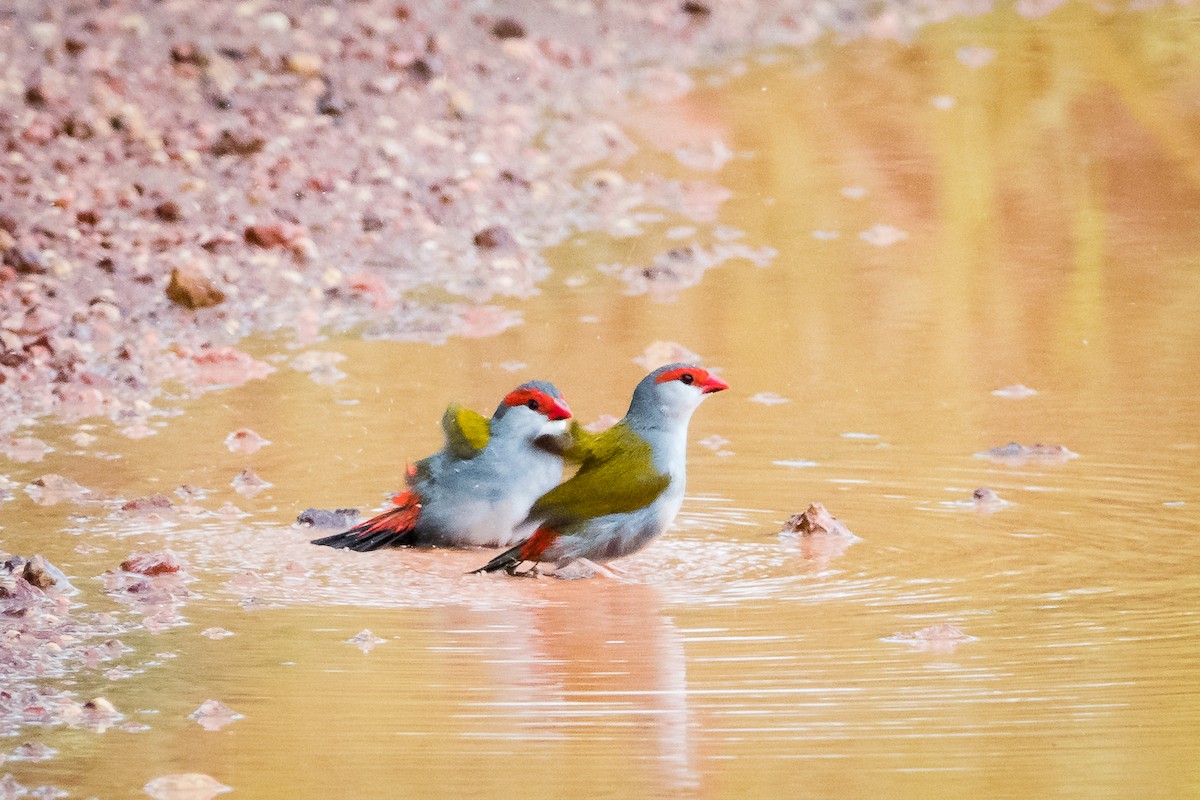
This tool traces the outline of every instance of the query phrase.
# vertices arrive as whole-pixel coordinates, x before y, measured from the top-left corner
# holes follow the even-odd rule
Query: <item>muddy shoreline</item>
[[[690,90],[688,70],[724,62],[758,47],[807,45],[827,34],[904,37],[929,20],[927,11],[887,11],[871,19],[851,3],[775,3],[742,7],[695,2],[583,4],[573,12],[500,3],[488,13],[470,13],[458,4],[371,2],[281,10],[268,3],[97,2],[0,12],[0,336],[0,437],[43,415],[110,417],[136,432],[166,384],[178,382],[192,390],[244,382],[264,367],[231,347],[246,335],[276,330],[305,343],[324,331],[360,327],[375,336],[437,342],[454,335],[487,336],[521,321],[514,301],[534,293],[549,271],[539,252],[578,231],[616,229],[638,206],[677,210],[687,203],[688,187],[661,178],[623,179],[609,168],[636,150],[629,136],[610,120],[634,98],[669,101]]]

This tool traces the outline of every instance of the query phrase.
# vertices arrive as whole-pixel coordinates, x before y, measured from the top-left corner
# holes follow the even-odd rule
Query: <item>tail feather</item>
[[[539,528],[531,537],[524,542],[500,554],[483,566],[468,574],[488,573],[504,570],[510,570],[525,561],[540,561],[545,550],[558,538],[559,534],[548,528]]]
[[[393,501],[398,503],[397,507],[374,517],[344,532],[312,540],[312,544],[364,552],[390,547],[414,545],[414,530],[421,511],[420,497],[411,489],[394,497]]]

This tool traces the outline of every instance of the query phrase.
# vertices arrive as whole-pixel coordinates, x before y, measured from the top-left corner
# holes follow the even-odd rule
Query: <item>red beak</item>
[[[546,416],[549,420],[554,421],[568,419],[572,417],[572,411],[563,399],[555,399],[553,405],[546,411]]]
[[[710,374],[707,380],[700,384],[703,394],[716,392],[728,389],[729,385],[718,377]]]

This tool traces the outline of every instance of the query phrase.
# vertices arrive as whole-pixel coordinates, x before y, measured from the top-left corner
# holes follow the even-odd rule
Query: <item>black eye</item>
[[[695,379],[694,375],[690,373],[685,373],[680,376],[679,380],[686,385],[690,385],[694,383]]]
[[[531,409],[536,411],[540,409],[540,406],[538,401],[534,399],[530,399],[526,404],[527,407]]]

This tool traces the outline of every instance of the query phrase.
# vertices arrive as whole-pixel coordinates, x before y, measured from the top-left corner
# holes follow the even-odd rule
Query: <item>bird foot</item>
[[[541,573],[538,568],[536,561],[531,568],[520,573],[518,569],[523,562],[516,562],[505,567],[505,571],[509,576],[525,578],[539,578]]]

